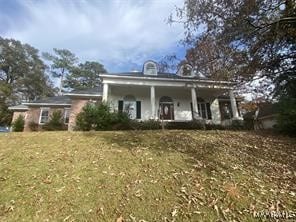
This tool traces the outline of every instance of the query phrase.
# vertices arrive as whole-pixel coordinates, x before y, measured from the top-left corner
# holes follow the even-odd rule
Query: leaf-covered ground
[[[291,138],[259,135],[249,132],[207,131],[129,131],[125,132],[49,132],[0,134],[0,221],[158,221],[261,221],[253,216],[254,212],[265,210],[295,210],[296,202],[296,140]]]

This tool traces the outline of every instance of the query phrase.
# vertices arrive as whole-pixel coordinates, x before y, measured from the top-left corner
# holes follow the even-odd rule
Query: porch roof
[[[159,73],[156,75],[145,75],[141,72],[129,72],[125,73],[118,73],[114,74],[110,73],[106,74],[100,74],[100,78],[101,78],[103,83],[126,84],[132,84],[137,85],[137,81],[145,81],[145,83],[144,84],[142,83],[138,85],[147,85],[151,84],[152,85],[157,82],[158,83],[167,85],[168,84],[179,84],[179,86],[188,86],[192,84],[194,85],[191,86],[195,86],[194,84],[211,85],[216,85],[223,86],[223,88],[232,88],[235,84],[235,82],[225,81],[218,81],[210,80],[205,78],[201,78],[196,76],[192,77],[185,77],[179,76],[175,74],[165,73]]]

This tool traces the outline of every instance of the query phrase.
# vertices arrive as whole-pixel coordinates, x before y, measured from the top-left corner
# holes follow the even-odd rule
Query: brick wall
[[[12,123],[21,115],[23,115],[23,116],[25,119],[27,115],[27,111],[15,111],[13,112]]]
[[[70,112],[70,116],[69,120],[68,129],[70,131],[74,130],[75,126],[76,118],[77,114],[81,112],[82,108],[89,102],[89,99],[72,99],[72,103]]]
[[[27,113],[25,120],[25,125],[24,130],[25,132],[29,132],[31,131],[30,127],[30,123],[34,122],[35,123],[39,124],[39,121],[41,109],[42,108],[44,107],[30,107]],[[49,116],[55,111],[56,111],[60,110],[62,113],[63,115],[64,111],[64,107],[47,107],[50,108],[49,112]],[[41,126],[39,126],[38,128],[40,131],[41,127]]]

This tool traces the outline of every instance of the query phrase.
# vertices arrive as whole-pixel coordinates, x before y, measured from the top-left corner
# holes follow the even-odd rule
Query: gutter
[[[113,75],[101,74],[100,77],[103,78],[122,78],[127,79],[144,80],[152,80],[169,81],[187,82],[191,82],[208,83],[223,84],[230,85],[234,85],[237,83],[226,81],[222,81],[206,80],[188,79],[179,79],[163,78],[145,77],[146,76],[141,77],[137,76],[131,76],[117,75]]]
[[[47,103],[23,103],[24,105],[33,106],[71,106],[71,104],[67,104],[59,103],[61,104]]]
[[[85,97],[101,97],[102,96],[101,92],[100,94],[86,94],[72,93],[67,93],[63,94],[66,96],[70,96]]]
[[[24,111],[28,111],[28,108],[12,108],[8,107],[8,110],[15,110]]]

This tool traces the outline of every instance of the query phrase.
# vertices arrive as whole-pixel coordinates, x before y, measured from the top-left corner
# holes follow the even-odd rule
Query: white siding
[[[141,101],[141,120],[149,120],[151,117],[151,113],[150,88],[149,86],[127,86],[111,85],[109,89],[108,102],[112,110],[118,110],[118,101],[123,100],[124,96],[129,95],[133,95],[137,101]],[[191,88],[183,88],[161,87],[157,87],[156,85],[155,90],[156,115],[158,118],[159,101],[162,96],[168,96],[172,98],[174,105],[174,117],[176,121],[188,121],[192,120],[191,105]],[[210,120],[206,122],[220,124],[220,116],[219,103],[216,98],[211,105],[211,109],[213,121]],[[208,98],[204,98],[205,102],[209,102]],[[197,97],[200,96],[197,90]]]

